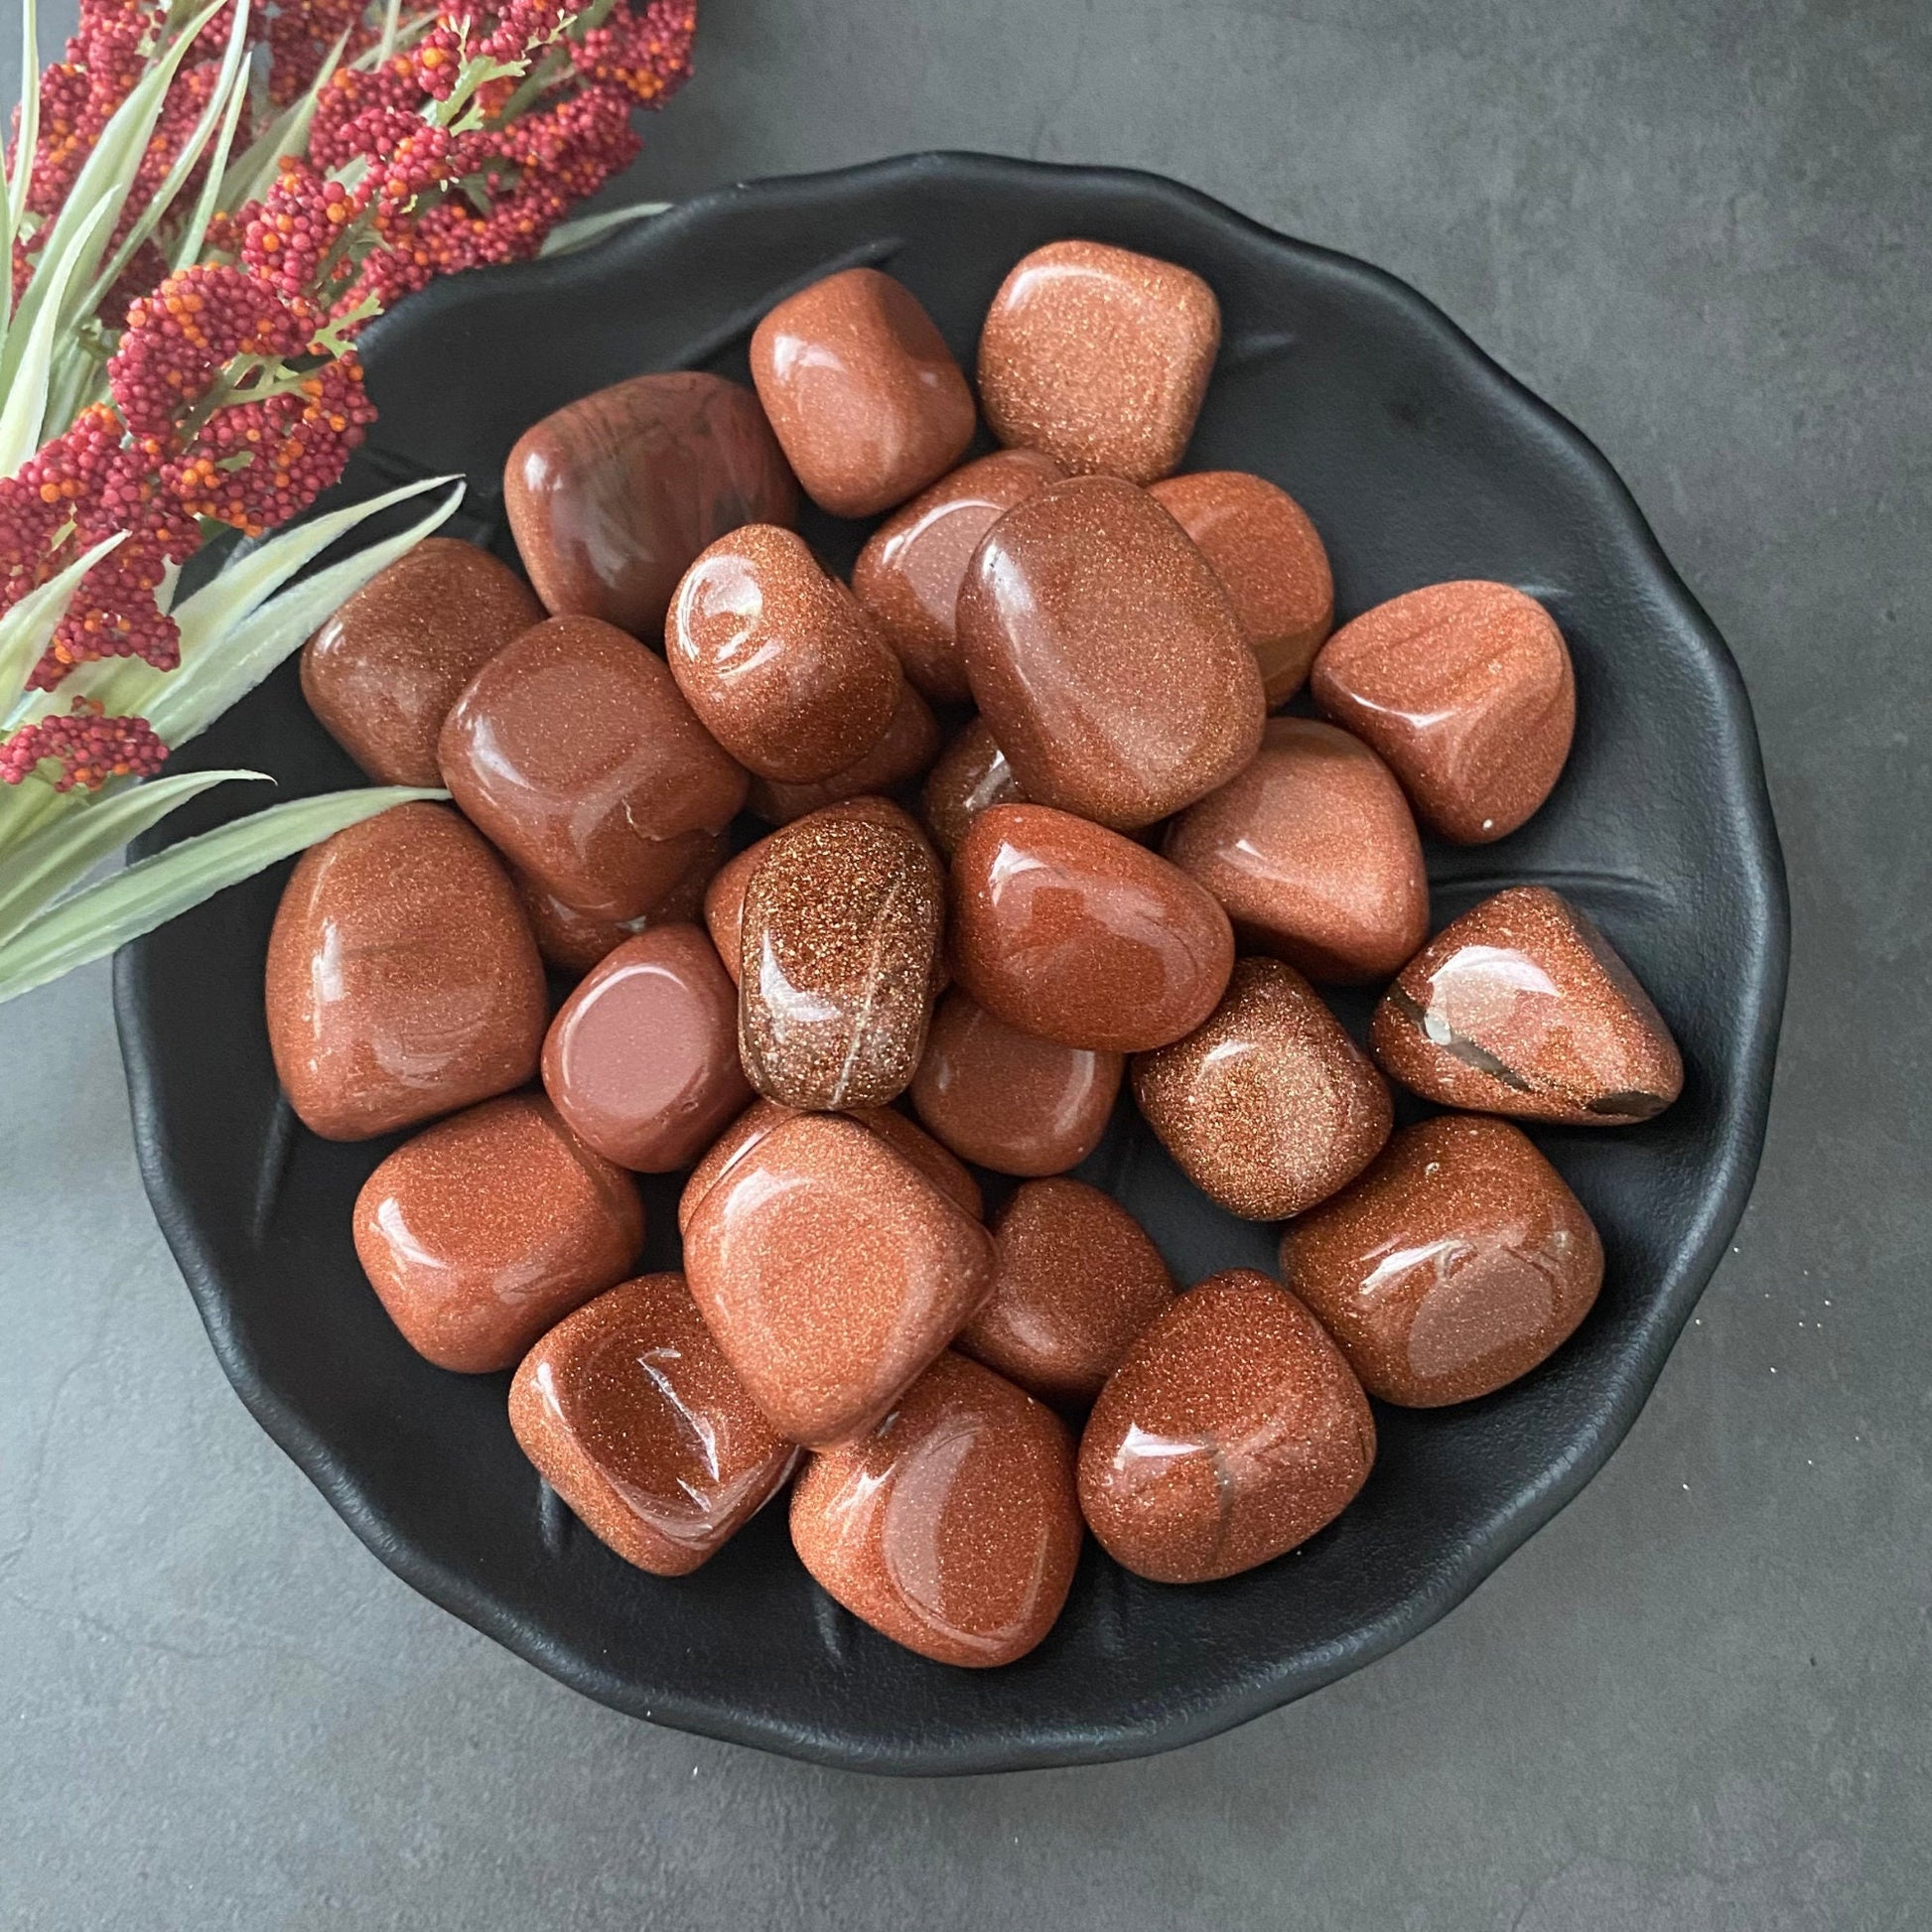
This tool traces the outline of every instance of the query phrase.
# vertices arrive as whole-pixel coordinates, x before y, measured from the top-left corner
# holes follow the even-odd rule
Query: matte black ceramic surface
[[[369,333],[365,359],[381,418],[343,494],[445,469],[473,479],[460,532],[504,547],[494,480],[519,432],[563,402],[640,370],[697,366],[744,378],[750,330],[776,297],[841,265],[881,264],[912,286],[969,369],[980,316],[1014,259],[1054,236],[1089,236],[1175,259],[1209,279],[1224,306],[1225,345],[1186,467],[1251,469],[1286,486],[1314,517],[1335,562],[1338,618],[1428,581],[1476,576],[1510,581],[1546,601],[1571,640],[1580,685],[1577,748],[1552,801],[1520,832],[1489,848],[1429,850],[1437,924],[1506,882],[1541,880],[1576,897],[1635,967],[1678,1036],[1689,1074],[1681,1102],[1638,1129],[1532,1132],[1598,1221],[1609,1261],[1602,1299],[1577,1337],[1546,1367],[1494,1398],[1443,1412],[1378,1411],[1381,1457],[1359,1502],[1296,1555],[1221,1585],[1173,1590],[1126,1577],[1089,1547],[1065,1616],[1037,1652],[999,1672],[952,1671],[894,1648],[830,1602],[790,1556],[782,1510],[769,1510],[694,1578],[665,1583],[628,1568],[575,1524],[518,1452],[504,1417],[505,1378],[444,1375],[408,1350],[358,1273],[348,1234],[355,1189],[392,1143],[327,1145],[294,1126],[275,1089],[261,1012],[263,949],[286,867],[234,891],[122,952],[116,996],[146,1183],[226,1371],[255,1415],[378,1556],[417,1587],[585,1694],[653,1721],[860,1769],[958,1773],[1135,1755],[1202,1737],[1304,1694],[1379,1656],[1441,1616],[1585,1484],[1629,1427],[1740,1215],[1758,1156],[1787,958],[1783,877],[1747,702],[1733,662],[1600,456],[1407,287],[1363,264],[1284,239],[1182,188],[1146,176],[945,155],[722,191],[572,258],[443,282]],[[1274,1266],[1275,1230],[1231,1221],[1190,1189],[1143,1127],[1125,1114],[1083,1171],[1141,1215],[1184,1282],[1229,1265]],[[268,769],[288,797],[355,781],[356,773],[303,707],[292,662],[178,760]],[[674,1183],[649,1181],[651,1267],[675,1264]],[[805,534],[843,568],[865,528],[808,515]],[[257,802],[238,786],[176,815],[177,837]]]

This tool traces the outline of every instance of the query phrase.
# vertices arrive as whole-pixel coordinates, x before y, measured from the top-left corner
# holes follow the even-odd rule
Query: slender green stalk
[[[251,14],[247,0],[221,0],[234,6],[234,15],[221,66],[205,108],[163,180],[87,292],[78,312],[92,317],[141,247],[161,223],[224,121],[234,125],[229,109],[245,95],[248,82],[245,40]],[[210,168],[211,180],[219,168]]]
[[[337,70],[345,43],[346,35],[338,38],[311,84],[299,98],[272,118],[222,177],[211,207],[235,210],[262,197],[274,180],[281,156],[306,152],[310,127],[322,93]],[[175,265],[182,267],[190,265],[185,259]]]
[[[22,36],[21,98],[15,170],[8,184],[8,225],[9,259],[12,238],[22,232],[39,135],[41,79],[37,38],[37,8],[33,0],[22,0],[23,26]]]
[[[55,360],[67,326],[63,317],[66,293],[113,220],[123,197],[111,192],[101,195],[86,214],[75,221],[58,257],[38,268],[16,321],[27,325],[24,336],[17,327],[7,348],[10,362],[4,404],[0,404],[0,476],[13,477],[41,446]],[[42,298],[29,323],[29,304],[37,294]]]
[[[235,769],[161,776],[95,800],[79,815],[44,827],[10,852],[0,878],[0,945],[20,934],[43,908],[64,894],[75,890],[92,868],[191,798],[216,785],[241,780],[271,782],[264,773]]]
[[[552,258],[571,253],[623,226],[666,212],[672,205],[668,203],[646,203],[595,213],[559,224],[551,230],[539,251],[541,258]]]
[[[239,118],[249,98],[248,77],[244,71],[238,85],[233,85],[197,202],[180,233],[170,259],[171,268],[177,272],[200,262],[208,227],[219,208],[219,196]]]
[[[343,829],[401,803],[449,796],[441,790],[402,787],[372,787],[294,801],[251,815],[172,847],[68,897],[0,947],[0,1003],[113,951],[223,890]]]

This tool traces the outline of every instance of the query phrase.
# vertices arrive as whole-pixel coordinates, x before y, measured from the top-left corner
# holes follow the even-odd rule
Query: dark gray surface
[[[1160,168],[1290,231],[1370,257],[1412,280],[1607,450],[1739,656],[1754,696],[1791,872],[1797,934],[1784,1052],[1763,1173],[1744,1228],[1632,1436],[1586,1495],[1432,1633],[1368,1672],[1230,1736],[1144,1764],[941,1784],[879,1784],[653,1731],[583,1703],[417,1599],[359,1548],[227,1393],[138,1193],[100,971],[0,1012],[0,1927],[511,1928],[1076,1925],[1764,1932],[1923,1925],[1932,1659],[1927,1271],[1928,619],[1932,619],[1932,254],[1925,228],[1932,126],[1932,20],[1914,0],[1881,5],[1341,0],[1287,6],[709,0],[697,82],[653,128],[638,190],[673,197],[728,179],[944,144]]]

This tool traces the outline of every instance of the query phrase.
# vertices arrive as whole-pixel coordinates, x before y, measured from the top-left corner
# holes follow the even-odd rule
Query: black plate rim
[[[1121,1760],[1181,1747],[1251,1721],[1383,1657],[1447,1614],[1587,1485],[1632,1426],[1741,1216],[1754,1179],[1767,1120],[1788,966],[1790,913],[1786,877],[1747,692],[1729,648],[1664,553],[1627,486],[1587,436],[1501,366],[1436,304],[1398,276],[1347,254],[1286,236],[1196,190],[1147,171],[1036,162],[964,151],[924,151],[847,168],[737,183],[694,199],[565,256],[438,281],[370,331],[371,343],[397,323],[418,329],[512,278],[521,286],[567,291],[651,252],[659,237],[746,197],[809,200],[939,174],[988,187],[1046,178],[1144,195],[1372,291],[1438,340],[1494,401],[1560,447],[1594,489],[1605,532],[1644,573],[1697,647],[1720,699],[1741,869],[1753,890],[1756,944],[1736,1005],[1751,1018],[1741,1056],[1749,1075],[1713,1162],[1701,1225],[1622,1362],[1614,1397],[1570,1452],[1466,1539],[1453,1571],[1316,1659],[1282,1660],[1241,1692],[1168,1717],[1013,1735],[881,1742],[859,1730],[810,1732],[604,1674],[557,1649],[476,1580],[441,1563],[403,1535],[327,1440],[309,1427],[262,1373],[181,1184],[161,1123],[146,947],[136,940],[114,959],[113,1005],[129,1089],[136,1158],[158,1224],[184,1276],[221,1369],[253,1417],[378,1560],[426,1597],[581,1694],[658,1725],[840,1768],[898,1775],[957,1775]]]

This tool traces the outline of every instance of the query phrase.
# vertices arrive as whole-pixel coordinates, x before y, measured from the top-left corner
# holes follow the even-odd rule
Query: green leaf
[[[40,80],[37,46],[37,9],[31,0],[23,0],[22,86],[15,160],[11,174],[0,151],[0,261],[12,264],[13,244],[26,214],[26,201],[31,182],[38,135]],[[11,271],[0,286],[0,356],[4,356],[4,349],[12,319],[13,299]]]
[[[220,193],[241,112],[248,103],[250,82],[248,71],[244,68],[231,91],[197,203],[179,236],[171,260],[171,267],[176,273],[199,262],[209,225],[220,207]]]
[[[433,489],[461,482],[446,476],[404,485],[367,500],[294,525],[227,561],[208,583],[174,610],[182,640],[182,668],[166,673],[135,659],[81,666],[67,679],[65,688],[101,700],[110,712],[147,714],[159,693],[175,686],[224,651],[234,630],[316,556],[381,509]],[[460,501],[460,486],[451,503],[418,528],[425,535]]]
[[[168,212],[224,119],[232,123],[229,111],[249,84],[244,65],[250,10],[246,0],[220,0],[234,6],[234,16],[218,73],[203,111],[167,172],[76,309],[81,318],[96,313],[140,246],[148,239]],[[211,167],[210,178],[219,170]]]
[[[438,514],[438,522],[461,501],[461,478],[444,475],[399,486],[386,492],[280,531],[228,562],[208,583],[183,603],[175,614],[183,634],[185,652],[201,649],[255,609],[317,556],[372,516],[393,505],[434,489],[458,485],[456,498]]]
[[[5,720],[4,735],[9,735],[19,721],[13,716],[27,679],[46,648],[87,571],[126,538],[124,530],[102,540],[52,579],[20,599],[0,620],[0,718]]]
[[[574,252],[621,226],[668,211],[672,203],[647,203],[591,214],[558,224],[550,232],[539,251],[540,257],[549,258]]]
[[[90,795],[83,791],[57,792],[51,783],[32,775],[16,786],[0,786],[0,864],[4,864],[4,853],[49,823],[66,818],[82,806]]]
[[[37,43],[37,7],[28,0],[22,0],[23,24],[21,66],[22,99],[20,105],[16,167],[8,186],[8,240],[20,232],[30,189],[39,130],[40,92],[40,68]]]
[[[405,801],[447,798],[445,791],[405,787],[374,787],[291,801],[183,842],[69,897],[0,948],[0,1003],[108,953],[236,883],[343,829]]]
[[[142,707],[156,732],[172,749],[188,742],[269,675],[284,658],[299,647],[343,602],[439,526],[453,511],[462,495],[460,489],[406,532],[367,548],[283,591],[239,621],[227,625],[194,656],[185,648],[181,668],[161,676],[155,695]],[[180,614],[185,618],[195,599]]]
[[[0,476],[13,477],[40,447],[54,355],[64,331],[62,310],[69,286],[76,279],[99,239],[108,229],[124,195],[110,192],[98,198],[87,214],[79,219],[55,260],[37,268],[16,320],[28,328],[23,340],[17,327],[7,345],[8,358],[15,364],[7,374],[4,408],[0,408]],[[40,296],[37,312],[28,323],[29,305]],[[51,426],[56,435],[68,425]]]
[[[78,885],[90,869],[191,798],[214,786],[236,780],[268,781],[264,773],[238,769],[185,773],[157,778],[88,800],[82,812],[41,829],[0,860],[0,944],[16,936],[44,906]]]

